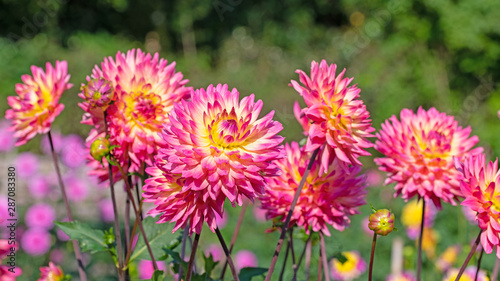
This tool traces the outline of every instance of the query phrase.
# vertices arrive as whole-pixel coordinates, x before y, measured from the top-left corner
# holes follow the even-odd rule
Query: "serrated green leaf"
[[[171,229],[169,225],[165,223],[161,224],[156,223],[157,219],[152,217],[146,217],[142,222],[144,229],[155,258],[163,255],[163,248],[167,248],[172,240],[176,239],[177,235],[171,233]],[[131,262],[136,259],[140,259],[151,260],[149,253],[143,238],[141,232],[139,232],[139,236],[135,250],[130,259]]]
[[[242,268],[239,274],[239,277],[240,281],[251,281],[253,277],[260,276],[267,272],[268,270],[267,268],[253,267],[245,267],[247,268]]]
[[[102,251],[107,251],[108,249],[104,241],[104,232],[98,229],[94,229],[88,225],[84,223],[77,221],[73,221],[69,222],[55,222],[56,225],[73,240],[74,239],[78,241],[82,252],[87,252],[88,250],[91,254]]]
[[[159,270],[155,270],[151,279],[151,281],[164,281],[165,275],[164,271]]]
[[[219,262],[215,262],[212,255],[211,253],[207,258],[204,254],[203,256],[204,260],[204,264],[205,272],[206,272],[208,276],[210,276],[214,268],[216,267]]]

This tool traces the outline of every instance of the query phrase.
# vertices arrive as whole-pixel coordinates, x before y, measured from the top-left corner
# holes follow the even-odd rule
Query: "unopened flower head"
[[[461,189],[465,198],[462,202],[462,205],[467,206],[477,213],[476,220],[479,226],[483,231],[481,234],[481,243],[486,253],[491,253],[496,246],[496,256],[500,258],[500,182],[500,172],[498,169],[498,159],[493,162],[486,164],[484,154],[480,154],[474,156],[468,157],[461,163],[457,158],[455,162],[457,170],[463,174],[464,178],[461,182]]]
[[[55,265],[53,262],[50,262],[48,267],[40,267],[40,277],[37,281],[64,281],[65,279],[64,273],[60,267]]]
[[[462,196],[459,184],[462,175],[454,169],[452,157],[455,156],[461,158],[465,156],[480,153],[482,148],[473,148],[479,141],[476,136],[470,137],[471,127],[464,128],[460,127],[454,117],[439,112],[434,108],[427,110],[420,108],[416,113],[408,109],[402,109],[399,121],[395,115],[382,124],[382,128],[376,135],[378,139],[375,144],[375,148],[387,157],[383,158],[376,158],[375,162],[379,165],[380,170],[387,172],[388,176],[386,184],[395,183],[396,196],[401,195],[403,199],[408,200],[415,196],[428,200],[432,200],[436,207],[441,208],[441,201],[456,205],[455,200]]]
[[[159,135],[164,123],[168,123],[168,114],[173,107],[174,103],[189,97],[191,88],[183,86],[189,81],[183,79],[183,75],[175,70],[175,63],[168,64],[166,60],[160,58],[158,53],[151,55],[134,49],[125,53],[118,52],[115,58],[109,57],[104,59],[100,67],[96,66],[93,71],[92,76],[87,78],[88,82],[96,81],[93,85],[93,89],[98,88],[106,92],[112,85],[113,93],[113,101],[106,110],[107,116],[105,121],[102,109],[94,107],[92,102],[86,100],[79,105],[85,112],[82,123],[94,126],[91,133],[87,139],[87,143],[92,143],[96,136],[103,136],[105,130],[104,121],[108,126],[109,140],[112,146],[119,146],[113,151],[117,161],[128,173],[143,173],[144,163],[151,166],[158,149],[166,147],[166,143]],[[92,160],[89,166],[95,170],[92,174],[97,175],[100,180],[107,179],[107,167],[103,167],[97,160]],[[109,81],[110,85],[102,81]]]
[[[31,66],[32,75],[21,75],[23,83],[16,84],[15,90],[18,96],[8,96],[8,103],[11,108],[6,111],[5,117],[13,122],[10,130],[15,131],[14,136],[17,140],[15,145],[19,146],[24,144],[31,139],[37,134],[43,134],[49,132],[51,125],[55,118],[60,114],[65,105],[59,103],[59,99],[64,92],[73,86],[69,82],[70,77],[67,73],[67,61],[56,61],[54,68],[50,63],[46,63],[46,70],[36,66]]]
[[[309,153],[326,144],[320,155],[321,163],[321,171],[326,173],[329,165],[336,158],[342,163],[356,165],[362,165],[357,157],[371,155],[363,149],[374,146],[367,139],[375,129],[371,127],[371,122],[368,111],[359,96],[360,90],[356,85],[348,86],[354,78],[344,78],[345,70],[336,75],[337,66],[334,64],[328,65],[327,61],[323,60],[318,64],[315,60],[311,64],[311,71],[310,78],[303,70],[297,70],[301,85],[296,81],[292,80],[290,85],[303,97],[307,107],[299,111],[296,104],[294,111],[299,121],[303,126],[308,137],[305,149]],[[308,124],[305,118],[309,120]]]
[[[82,84],[80,96],[87,102],[90,107],[99,108],[105,111],[109,104],[113,101],[114,97],[114,91],[111,82],[101,77],[95,79],[91,79],[86,85]]]
[[[263,104],[260,100],[255,103],[253,94],[240,100],[237,89],[228,90],[228,86],[220,84],[216,86],[211,85],[206,89],[200,89],[193,93],[190,101],[182,101],[175,104],[161,135],[167,146],[160,150],[155,159],[156,164],[145,171],[151,176],[145,183],[143,196],[150,202],[155,202],[156,208],[151,211],[152,214],[161,213],[160,222],[176,222],[173,232],[189,223],[191,232],[200,233],[204,220],[214,232],[216,225],[216,212],[222,217],[223,205],[226,198],[234,205],[243,205],[243,198],[247,197],[251,200],[264,193],[267,186],[265,178],[279,174],[279,169],[275,162],[282,157],[282,145],[283,137],[277,135],[282,129],[282,124],[272,120],[274,111],[258,119]]]
[[[105,138],[101,137],[97,137],[92,143],[90,149],[90,153],[92,157],[96,160],[100,162],[102,161],[103,157],[109,155],[110,151],[110,145],[109,141]]]
[[[379,209],[381,210],[377,210],[372,214],[371,215],[370,214],[368,227],[372,230],[377,234],[380,235],[385,236],[390,233],[394,230],[394,221],[395,217],[394,213],[390,211],[387,209]]]
[[[328,225],[339,231],[343,231],[345,227],[349,225],[351,216],[358,213],[357,208],[365,204],[366,186],[366,177],[359,175],[361,166],[352,166],[346,167],[336,159],[328,168],[325,175],[320,173],[320,160],[315,161],[312,166],[292,215],[290,226],[295,224],[304,228],[307,233],[322,231],[325,235],[330,235]],[[285,145],[286,158],[276,162],[282,173],[277,177],[272,177],[267,179],[270,188],[266,190],[266,194],[260,198],[263,210],[266,210],[266,219],[280,218],[284,223],[295,193],[304,174],[312,154],[307,152],[295,142]]]

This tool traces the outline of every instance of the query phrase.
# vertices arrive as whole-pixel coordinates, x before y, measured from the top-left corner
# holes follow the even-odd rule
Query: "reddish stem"
[[[421,220],[420,233],[418,247],[418,252],[417,271],[417,281],[420,281],[421,279],[422,258],[422,245],[424,228],[425,212],[425,207],[426,203],[425,199],[422,199],[423,203],[422,208],[422,215]]]
[[[374,232],[372,243],[371,254],[369,268],[369,281],[372,281],[372,274],[374,258],[375,247],[376,245],[377,234]]]
[[[241,226],[243,221],[245,212],[247,207],[247,204],[244,203],[241,210],[235,230],[232,237],[230,246],[229,251],[231,254],[235,243]],[[222,281],[224,278],[225,273],[228,263],[228,261],[227,258],[224,264],[220,278]]]
[[[455,280],[455,281],[459,281],[465,269],[473,255],[474,254],[479,243],[481,234],[483,230],[481,228],[480,231],[470,251],[459,272]]]

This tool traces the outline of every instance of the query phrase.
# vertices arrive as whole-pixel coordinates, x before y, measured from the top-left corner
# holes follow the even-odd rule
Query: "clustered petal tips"
[[[261,100],[255,102],[253,94],[240,100],[237,89],[229,91],[228,86],[219,84],[215,88],[212,84],[206,89],[200,89],[193,93],[191,101],[183,101],[176,103],[168,118],[161,135],[166,144],[165,148],[160,149],[155,159],[155,165],[145,170],[152,177],[146,181],[143,195],[147,201],[155,202],[156,207],[150,213],[163,213],[158,222],[177,222],[174,231],[190,223],[190,233],[200,233],[204,220],[213,231],[216,227],[215,213],[222,217],[223,205],[226,198],[234,205],[242,205],[244,196],[251,199],[263,194],[267,185],[264,178],[279,174],[278,166],[274,162],[282,157],[282,145],[283,137],[277,135],[282,129],[282,124],[272,120],[274,112],[268,114],[262,118],[258,119],[263,104]]]
[[[465,198],[462,202],[463,205],[468,207],[477,213],[476,220],[479,226],[483,231],[481,234],[481,243],[485,252],[489,254],[493,251],[493,247],[496,247],[496,254],[499,259],[500,257],[500,172],[498,169],[498,159],[493,162],[491,161],[486,165],[484,153],[465,158],[463,164],[455,157],[455,167],[465,176],[461,181],[461,190]]]
[[[92,76],[87,78],[88,84],[80,95],[85,101],[79,105],[85,112],[82,123],[94,126],[94,131],[87,139],[87,143],[91,143],[95,140],[95,136],[102,136],[105,130],[103,108],[95,106],[100,104],[107,105],[111,100],[115,101],[106,109],[109,140],[112,146],[119,146],[114,149],[114,156],[122,166],[129,172],[142,172],[143,164],[152,165],[153,157],[159,148],[165,147],[166,143],[159,135],[164,123],[168,122],[167,116],[175,103],[188,98],[192,88],[184,86],[189,81],[183,79],[183,75],[175,70],[175,63],[168,64],[166,60],[160,58],[158,52],[153,55],[132,49],[125,54],[118,52],[114,60],[112,57],[105,58],[100,67],[96,66],[93,70]],[[88,164],[94,168],[93,174],[98,174],[101,180],[106,179],[107,171],[99,171],[95,169],[104,169],[96,160]],[[109,92],[111,87],[114,93]]]
[[[64,92],[73,86],[69,82],[70,76],[67,72],[67,61],[56,61],[55,68],[47,61],[45,72],[42,68],[35,66],[31,66],[32,76],[26,74],[21,76],[23,83],[16,84],[15,90],[18,96],[8,96],[8,104],[12,108],[6,111],[6,118],[12,120],[12,126],[10,130],[15,131],[14,136],[17,139],[16,146],[23,145],[31,139],[37,134],[43,134],[48,132],[54,119],[60,114],[65,105],[59,103],[59,99]]]
[[[351,215],[359,213],[356,208],[365,204],[366,186],[366,177],[358,175],[361,170],[360,166],[343,167],[336,158],[322,176],[320,172],[320,161],[315,161],[301,193],[289,224],[304,227],[308,234],[311,230],[315,232],[321,231],[327,235],[331,235],[327,226],[331,225],[334,229],[341,231],[349,224]],[[266,210],[266,215],[268,219],[279,217],[284,221],[289,210],[296,190],[310,160],[311,153],[307,152],[296,143],[292,143],[285,146],[286,157],[276,163],[282,171],[281,176],[266,178],[270,188],[266,190],[266,194],[261,197],[262,209]]]
[[[382,124],[380,132],[376,134],[377,140],[374,147],[387,157],[383,158],[376,158],[375,162],[379,165],[379,169],[388,173],[386,184],[395,183],[396,196],[401,195],[406,201],[414,196],[428,200],[432,200],[436,207],[441,208],[441,200],[455,205],[455,200],[462,196],[458,183],[463,176],[453,168],[452,156],[462,158],[467,155],[473,155],[481,152],[482,148],[473,148],[478,142],[478,138],[474,136],[470,137],[471,129],[458,126],[457,122],[453,117],[439,112],[434,108],[427,110],[419,108],[416,114],[408,109],[402,109],[399,121],[395,115]]]
[[[302,86],[297,82],[292,80],[290,85],[304,98],[307,107],[301,110],[296,104],[294,110],[308,137],[305,151],[310,152],[327,144],[320,154],[322,172],[326,172],[330,163],[337,157],[341,163],[356,165],[362,165],[357,157],[371,155],[363,149],[374,146],[367,139],[375,129],[371,127],[371,121],[366,107],[359,98],[360,89],[355,86],[348,86],[354,78],[344,78],[345,69],[336,76],[336,64],[329,65],[323,59],[320,64],[314,61],[311,65],[311,77],[307,76],[302,70],[297,70]]]
[[[50,262],[48,267],[40,267],[40,277],[37,281],[62,281],[66,280],[66,279],[62,270],[59,266],[57,266],[52,262]]]

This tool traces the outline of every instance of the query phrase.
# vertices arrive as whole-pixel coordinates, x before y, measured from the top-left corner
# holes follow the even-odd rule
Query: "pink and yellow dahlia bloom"
[[[200,233],[204,220],[213,232],[216,227],[216,212],[221,218],[223,215],[223,205],[226,198],[234,205],[243,205],[243,198],[247,197],[251,200],[264,193],[267,186],[265,178],[279,174],[279,168],[274,162],[282,157],[282,145],[283,137],[277,135],[282,129],[282,124],[272,120],[274,111],[258,120],[263,104],[261,100],[255,102],[253,94],[240,100],[237,89],[229,91],[228,86],[219,84],[215,88],[212,84],[206,89],[200,89],[193,93],[190,101],[183,101],[176,103],[168,118],[161,135],[166,144],[166,148],[161,148],[155,159],[155,165],[145,170],[151,176],[145,183],[143,196],[150,202],[154,202],[156,207],[149,213],[153,214],[162,213],[158,222],[176,222],[175,231],[190,222],[190,232]]]
[[[37,281],[62,281],[66,279],[62,270],[59,266],[57,266],[52,262],[50,262],[48,267],[40,267],[40,277]]]
[[[108,98],[115,100],[106,110],[107,116],[106,121],[108,128],[109,140],[112,145],[117,145],[113,153],[121,165],[128,167],[128,172],[137,172],[141,173],[145,162],[148,166],[153,164],[153,157],[159,148],[166,148],[166,143],[159,135],[164,123],[168,122],[167,116],[175,103],[189,97],[192,88],[184,86],[189,81],[183,79],[183,75],[175,70],[175,63],[168,64],[166,60],[160,58],[158,52],[153,55],[144,53],[139,49],[131,49],[126,54],[118,52],[114,60],[112,57],[105,58],[100,67],[95,66],[91,77],[87,77],[89,84],[94,83],[93,88],[97,88],[107,93]],[[105,130],[103,108],[95,107],[96,103],[88,99],[79,105],[85,112],[82,123],[94,126],[96,131],[87,138],[87,143],[92,143],[96,136],[102,136]],[[113,91],[112,95],[105,90],[112,87]],[[91,167],[100,167],[95,163],[91,163]],[[98,83],[98,81],[109,81],[110,85],[106,82]],[[104,179],[106,173],[101,173]],[[85,96],[84,92],[81,96]]]
[[[473,148],[479,141],[477,136],[470,137],[471,127],[464,128],[460,127],[454,117],[438,112],[434,107],[426,111],[420,107],[416,113],[408,109],[402,109],[399,121],[395,115],[382,124],[381,130],[375,135],[378,139],[375,144],[375,148],[387,157],[383,158],[376,158],[375,162],[381,171],[387,172],[388,176],[386,184],[395,183],[396,196],[401,195],[403,199],[408,200],[415,196],[428,200],[432,200],[436,207],[441,208],[441,200],[456,206],[455,200],[462,196],[459,183],[463,176],[453,167],[453,157],[463,158],[464,156],[477,154],[481,152],[483,148]]]
[[[346,281],[355,280],[361,276],[365,272],[367,268],[367,264],[358,251],[349,251],[345,252],[342,252],[342,255],[348,260],[342,263],[336,258],[332,259],[330,263],[331,267],[331,272],[330,270],[331,277],[335,280]]]
[[[315,161],[307,178],[291,218],[290,225],[297,225],[305,228],[307,233],[320,231],[329,236],[328,224],[340,232],[350,223],[350,216],[358,213],[357,207],[365,205],[366,185],[366,177],[358,175],[361,170],[361,166],[353,166],[345,167],[339,163],[339,159],[335,159],[328,169],[325,174],[320,174],[320,161]],[[265,195],[261,196],[262,208],[266,213],[266,219],[280,218],[284,222],[297,189],[311,157],[311,153],[306,151],[295,142],[285,145],[286,158],[275,162],[282,171],[280,176],[267,178],[269,186]]]
[[[301,85],[296,81],[292,80],[290,85],[303,97],[307,107],[299,111],[296,104],[294,110],[308,137],[305,149],[309,153],[326,144],[320,155],[322,165],[321,170],[326,173],[329,165],[335,158],[339,158],[339,163],[343,163],[355,165],[362,165],[357,157],[371,155],[363,149],[374,146],[367,139],[375,129],[371,127],[371,122],[368,111],[359,96],[360,90],[356,85],[348,86],[354,78],[344,78],[345,69],[336,76],[337,67],[334,63],[330,65],[323,59],[319,65],[315,60],[311,64],[311,74],[310,78],[303,70],[297,70]],[[308,118],[309,124],[304,118]]]
[[[475,278],[476,274],[477,268],[476,266],[468,266],[465,270],[463,274],[460,278],[460,281],[490,281],[490,278],[489,278],[484,270],[479,270],[478,274],[477,279]],[[459,272],[459,268],[451,268],[446,274],[442,280],[443,281],[455,281],[457,276]]]
[[[456,159],[455,163],[457,170],[463,174],[464,178],[461,182],[461,189],[465,198],[462,202],[463,205],[468,207],[477,213],[476,220],[479,226],[483,231],[481,234],[481,243],[486,253],[491,253],[496,246],[496,254],[499,259],[500,257],[500,175],[498,168],[498,159],[493,162],[491,161],[486,165],[484,153],[466,158],[463,163]]]
[[[368,226],[370,230],[374,231],[376,234],[380,235],[385,236],[392,232],[394,229],[394,223],[395,217],[394,213],[387,209],[382,209],[378,210],[369,216],[369,222]]]
[[[27,74],[21,76],[23,83],[17,83],[15,89],[18,96],[8,96],[8,103],[11,108],[6,111],[5,117],[13,122],[10,130],[15,132],[14,136],[17,140],[15,145],[18,146],[25,144],[37,134],[43,134],[49,132],[51,125],[55,118],[60,114],[65,105],[59,103],[60,98],[64,92],[72,87],[72,83],[68,83],[71,75],[67,74],[67,61],[56,61],[55,68],[47,61],[45,72],[42,68],[35,66],[31,66],[32,76]]]

